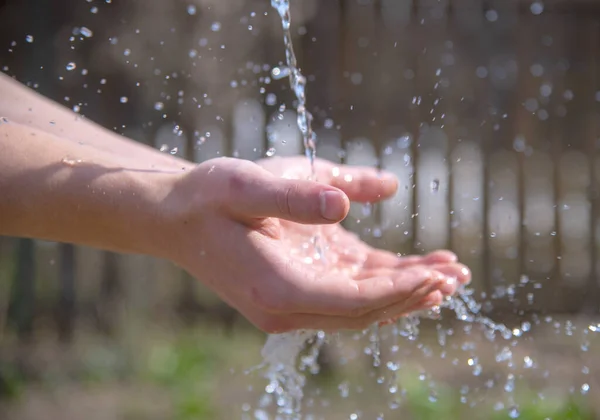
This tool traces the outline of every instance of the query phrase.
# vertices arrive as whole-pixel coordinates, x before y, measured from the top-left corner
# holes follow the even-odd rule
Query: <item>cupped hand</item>
[[[399,257],[395,254],[370,247],[339,225],[349,211],[349,200],[372,203],[391,197],[397,189],[397,179],[370,168],[340,166],[318,159],[315,164],[318,182],[305,180],[310,168],[305,158],[274,158],[253,163],[248,161],[226,158],[213,159],[182,175],[173,188],[178,215],[171,229],[178,245],[169,257],[211,288],[226,302],[235,308],[260,329],[271,333],[302,329],[326,330],[363,329],[373,323],[397,318],[413,311],[426,309],[439,304],[445,296],[455,293],[457,286],[470,280],[469,270],[457,262],[454,253],[439,251],[423,256]]]

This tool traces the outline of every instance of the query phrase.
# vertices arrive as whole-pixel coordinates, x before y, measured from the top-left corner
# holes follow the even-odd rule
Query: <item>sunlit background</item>
[[[597,407],[600,370],[588,350],[595,338],[579,336],[591,322],[600,322],[598,270],[600,247],[600,153],[600,2],[579,0],[292,0],[292,26],[299,63],[309,80],[307,94],[319,140],[317,155],[338,162],[376,166],[396,172],[402,184],[395,198],[377,206],[354,205],[345,225],[374,245],[402,253],[421,253],[440,248],[452,248],[474,272],[473,286],[487,316],[519,331],[511,342],[488,342],[480,335],[463,336],[465,326],[459,323],[446,345],[435,342],[436,323],[428,322],[417,340],[382,332],[383,359],[407,367],[396,391],[377,379],[382,373],[362,351],[370,337],[350,335],[327,347],[322,356],[323,372],[310,381],[308,400],[317,418],[407,418],[462,418],[458,410],[490,408],[482,418],[589,418],[580,413]],[[259,364],[264,337],[199,283],[168,262],[53,243],[0,237],[0,417],[10,419],[250,419],[265,384],[258,371],[246,376],[245,370]],[[287,80],[271,80],[271,69],[285,59],[280,21],[267,0],[0,0],[0,70],[84,116],[133,139],[198,162],[221,155],[248,159],[301,154],[303,150]],[[521,404],[506,401],[515,391],[506,385],[506,350],[510,353],[509,375],[521,386]]]

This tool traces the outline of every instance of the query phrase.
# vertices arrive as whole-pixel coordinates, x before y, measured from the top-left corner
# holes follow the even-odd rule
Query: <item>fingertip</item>
[[[351,201],[360,202],[377,202],[389,198],[394,195],[398,188],[398,180],[394,175],[388,172],[381,172],[375,169],[366,167],[342,167],[344,168],[334,167],[330,179],[331,185],[341,189],[348,195]]]
[[[429,263],[445,263],[443,262],[449,263],[458,262],[458,257],[454,252],[447,250],[438,250],[430,253],[424,256],[424,259]]]
[[[440,291],[439,290],[431,293],[420,302],[419,306],[425,309],[430,309],[436,306],[438,306],[442,304],[444,299],[444,294]]]
[[[389,195],[393,195],[397,191],[399,184],[399,180],[395,175],[387,171],[383,171],[378,173],[378,178],[380,181],[384,191]]]
[[[349,200],[345,193],[339,190],[329,189],[331,190],[325,190],[321,192],[319,197],[320,203],[320,210],[321,216],[329,222],[336,223],[344,219],[349,212],[350,204]]]
[[[471,270],[467,266],[460,264],[460,274],[458,277],[459,282],[462,284],[466,284],[470,283],[472,278],[472,274]]]

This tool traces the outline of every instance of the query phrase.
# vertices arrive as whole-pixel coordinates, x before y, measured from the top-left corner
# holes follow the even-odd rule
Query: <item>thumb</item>
[[[263,218],[272,217],[305,224],[330,224],[339,222],[345,218],[349,210],[349,199],[342,191],[331,186],[310,181],[279,178],[266,172],[248,177],[236,191],[232,193],[230,210],[242,218]]]

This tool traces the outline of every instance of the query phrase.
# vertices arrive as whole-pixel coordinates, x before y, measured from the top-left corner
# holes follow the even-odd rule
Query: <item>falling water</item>
[[[296,97],[297,101],[296,109],[297,115],[297,124],[302,136],[305,149],[305,153],[309,160],[311,167],[311,179],[316,179],[316,175],[314,166],[314,162],[316,155],[316,136],[312,129],[312,114],[306,109],[306,97],[305,93],[306,83],[306,79],[298,68],[290,30],[291,24],[290,7],[289,0],[271,0],[272,7],[276,9],[281,19],[282,24],[287,67],[277,67],[272,70],[272,74],[275,79],[281,79],[285,77],[289,77],[290,85]]]
[[[267,415],[260,409],[270,406],[274,399],[277,408],[278,420],[299,418],[301,411],[305,378],[301,371],[308,369],[314,373],[317,368],[316,360],[325,339],[325,333],[314,331],[299,331],[292,333],[270,335],[262,351],[264,363],[267,368],[266,376],[269,382],[265,389],[265,394],[261,400],[256,418],[263,418]],[[298,67],[290,31],[291,21],[289,0],[271,0],[272,7],[276,9],[281,19],[283,31],[287,67],[275,67],[272,71],[273,78],[277,80],[288,77],[290,86],[296,97],[297,126],[301,133],[305,150],[310,166],[309,180],[318,180],[314,163],[316,156],[316,135],[312,129],[312,114],[306,109],[306,79]],[[326,264],[324,240],[321,229],[317,228],[315,235],[311,238],[309,248],[316,254],[314,258],[309,258],[312,264]],[[302,358],[300,367],[297,362],[300,354],[305,348],[308,342],[310,351],[307,357]]]

